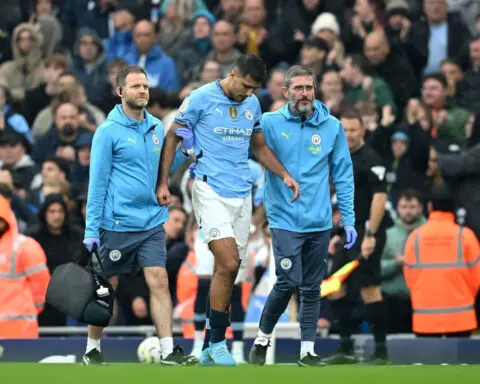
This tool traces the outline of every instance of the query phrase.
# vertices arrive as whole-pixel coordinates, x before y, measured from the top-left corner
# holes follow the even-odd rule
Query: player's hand
[[[171,202],[171,195],[167,186],[160,185],[157,189],[156,192],[157,199],[158,203],[162,206],[169,205]]]
[[[364,238],[361,245],[361,255],[367,260],[374,250],[375,249],[376,241],[375,237],[371,236],[367,237],[364,237]]]
[[[284,184],[294,192],[294,196],[291,200],[292,203],[297,200],[300,195],[300,188],[298,184],[292,177],[288,175],[283,180]]]
[[[346,245],[345,243],[344,248],[348,249],[352,248],[356,241],[357,237],[357,233],[354,227],[352,226],[345,226],[344,228],[346,240]]]
[[[100,242],[99,238],[93,238],[89,237],[84,239],[83,242],[84,245],[88,251],[88,252],[92,252],[93,251],[95,245],[98,249],[100,246]]]
[[[175,132],[178,137],[182,138],[182,148],[186,150],[189,150],[193,148],[193,143],[194,141],[193,136],[193,132],[191,128],[187,126],[186,128],[177,128]]]

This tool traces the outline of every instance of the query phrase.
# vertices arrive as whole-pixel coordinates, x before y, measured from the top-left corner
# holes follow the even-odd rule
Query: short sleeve
[[[187,122],[191,125],[195,125],[199,120],[202,112],[201,93],[193,91],[184,100],[178,110],[175,117],[175,122],[181,125],[186,125]]]
[[[256,133],[262,132],[261,120],[262,118],[262,113],[261,109],[260,104],[258,101],[256,107],[254,114],[254,121],[253,132]]]
[[[368,182],[370,186],[371,190],[373,194],[378,193],[387,193],[386,181],[385,180],[386,168],[380,158],[373,158],[369,163],[368,172]]]

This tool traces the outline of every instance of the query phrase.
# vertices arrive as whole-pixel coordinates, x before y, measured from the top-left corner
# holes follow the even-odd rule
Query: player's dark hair
[[[292,78],[299,76],[308,76],[312,77],[314,88],[316,85],[316,81],[315,74],[310,70],[304,66],[300,65],[294,65],[287,70],[285,74],[284,81],[284,86],[288,88],[291,84]]]
[[[403,198],[408,201],[415,199],[421,204],[423,204],[423,198],[421,192],[412,188],[408,188],[404,190],[399,194],[398,199],[399,200]]]
[[[186,217],[188,217],[188,213],[186,211],[182,206],[178,205],[171,205],[170,207],[169,205],[168,212],[170,213],[174,211],[179,211],[185,214]]]
[[[431,203],[433,211],[437,211],[448,212],[453,213],[455,208],[455,204],[450,188],[445,184],[436,184],[431,187],[429,195],[429,202]]]
[[[362,118],[360,113],[356,109],[352,108],[348,109],[341,114],[340,119],[355,119],[359,121],[361,126],[363,126]]]
[[[126,77],[130,74],[134,73],[135,74],[144,74],[147,78],[147,75],[144,69],[137,65],[127,65],[129,66],[122,67],[119,72],[116,78],[116,86],[120,88],[124,88],[126,81]]]
[[[251,54],[246,54],[241,56],[237,60],[235,64],[234,69],[239,75],[243,77],[250,76],[254,81],[258,83],[262,83],[266,77],[266,67],[264,61],[259,57],[255,55]]]

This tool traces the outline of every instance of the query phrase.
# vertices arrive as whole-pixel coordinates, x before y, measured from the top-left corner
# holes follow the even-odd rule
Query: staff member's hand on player
[[[99,238],[85,238],[83,242],[84,245],[89,252],[93,252],[92,251],[95,245],[98,248],[100,248],[100,242]]]
[[[375,248],[376,242],[376,240],[374,236],[365,236],[362,242],[361,247],[361,254],[366,260],[371,255]]]
[[[175,132],[178,137],[182,138],[182,142],[181,147],[184,151],[189,151],[193,149],[194,140],[192,126],[188,123],[186,123],[186,127],[184,128],[177,128]]]
[[[292,203],[297,200],[300,195],[300,188],[297,182],[289,175],[286,175],[283,180],[284,184],[294,192],[294,196],[291,200]]]

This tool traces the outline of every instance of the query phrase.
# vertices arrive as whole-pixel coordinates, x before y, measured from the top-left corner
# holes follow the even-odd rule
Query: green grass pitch
[[[300,368],[296,366],[268,366],[264,367],[242,366],[231,368],[203,367],[163,367],[159,365],[125,364],[114,364],[103,366],[83,366],[79,364],[54,364],[0,363],[0,382],[7,384],[21,384],[25,383],[46,384],[64,383],[69,384],[92,384],[96,383],[109,384],[139,384],[143,383],[188,384],[216,383],[225,384],[278,384],[282,383],[297,384],[311,383],[320,384],[371,384],[375,383],[388,384],[460,383],[465,384],[480,383],[480,366],[385,366],[381,367],[367,366],[343,366],[316,368]]]

